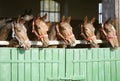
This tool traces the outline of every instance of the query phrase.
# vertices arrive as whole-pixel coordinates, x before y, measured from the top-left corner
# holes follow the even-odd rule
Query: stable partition
[[[31,48],[28,50],[24,50],[21,48],[9,48],[1,47],[0,50],[0,81],[120,81],[120,57],[120,48],[116,49],[117,50],[112,50],[109,48],[90,48],[92,49],[86,48],[75,49],[55,48]]]

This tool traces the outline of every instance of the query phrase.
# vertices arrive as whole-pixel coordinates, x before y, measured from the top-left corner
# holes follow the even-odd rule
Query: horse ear
[[[65,16],[62,16],[61,22],[64,22],[65,20]]]
[[[71,20],[71,16],[70,15],[67,19],[67,21],[69,24]]]
[[[106,23],[110,23],[111,21],[111,17],[105,22]]]
[[[18,16],[16,21],[18,24],[20,20],[20,16]]]
[[[51,22],[47,22],[46,25],[48,26],[48,30],[51,26],[53,24]]]
[[[35,18],[40,17],[40,13],[38,13]]]
[[[88,20],[88,17],[86,15],[84,19],[84,24],[86,24]]]
[[[116,19],[112,19],[111,22],[112,25],[115,25]]]
[[[44,21],[47,17],[47,13],[42,17],[41,17]]]
[[[92,25],[95,21],[95,17],[93,17],[90,22],[91,22]]]
[[[23,25],[25,22],[25,20],[24,19],[20,19],[19,23],[20,21]]]

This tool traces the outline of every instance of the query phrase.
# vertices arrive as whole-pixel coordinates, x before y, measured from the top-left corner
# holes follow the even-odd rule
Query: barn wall
[[[33,13],[34,14],[39,13],[40,9],[39,8],[39,0],[0,0],[0,16],[14,17],[19,15],[19,14],[23,13],[25,9],[31,9]]]

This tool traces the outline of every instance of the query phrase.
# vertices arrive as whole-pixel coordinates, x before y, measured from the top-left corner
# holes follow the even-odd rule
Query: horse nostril
[[[27,50],[31,47],[29,46],[25,46],[24,49]]]
[[[24,43],[23,47],[26,51],[27,50],[31,47],[31,43],[29,41],[28,43]]]
[[[45,41],[45,40],[41,43],[43,43],[43,47],[45,47],[49,46],[49,41]]]
[[[77,41],[73,38],[71,38],[68,40],[67,41],[70,46],[76,46],[76,42],[74,41]]]
[[[49,43],[48,42],[44,42],[43,45],[43,47],[45,47],[49,46]]]

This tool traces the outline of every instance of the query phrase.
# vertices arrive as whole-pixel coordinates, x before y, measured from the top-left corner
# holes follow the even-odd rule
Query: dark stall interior
[[[93,17],[97,18],[95,19],[98,20],[98,2],[99,4],[100,0],[58,0],[62,3],[61,6],[62,8],[61,9],[62,13],[61,11],[61,16],[63,15],[67,17],[67,16],[71,16],[72,19],[71,24],[73,26],[77,26],[80,22],[85,16],[88,16],[89,20],[90,19]],[[21,1],[15,0],[0,0],[0,17],[15,17],[19,15],[25,11],[26,9],[28,10],[32,10],[32,13],[35,15],[39,13],[40,13],[40,0],[19,0]]]

